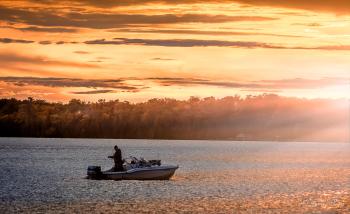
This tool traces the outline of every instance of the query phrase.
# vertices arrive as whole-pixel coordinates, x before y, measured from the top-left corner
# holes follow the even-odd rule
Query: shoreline
[[[331,144],[336,143],[343,144],[350,143],[350,142],[344,141],[298,141],[290,140],[286,141],[266,140],[245,140],[223,139],[172,139],[150,138],[87,138],[75,137],[77,138],[71,137],[51,137],[53,138],[47,137],[23,137],[9,136],[11,137],[5,136],[0,136],[0,140],[1,138],[3,139],[7,138],[12,139],[59,139],[66,140],[64,139],[71,140],[127,140],[158,141],[206,141],[210,142],[208,141],[227,142],[234,142],[255,143],[264,142],[285,143],[327,143]]]

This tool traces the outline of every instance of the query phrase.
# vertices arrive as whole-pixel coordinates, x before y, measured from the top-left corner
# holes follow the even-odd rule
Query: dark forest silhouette
[[[173,99],[152,99],[146,102],[133,104],[128,102],[100,100],[96,103],[84,102],[74,99],[67,103],[50,103],[43,100],[36,100],[29,98],[25,100],[5,99],[0,99],[0,124],[1,136],[32,137],[108,138],[136,138],[159,139],[211,139],[234,140],[270,140],[293,141],[344,141],[349,142],[349,101],[345,99],[332,100],[328,99],[305,99],[281,97],[276,95],[267,94],[258,96],[250,96],[243,98],[238,96],[219,99],[211,97],[201,99],[193,97],[185,101],[181,101]]]

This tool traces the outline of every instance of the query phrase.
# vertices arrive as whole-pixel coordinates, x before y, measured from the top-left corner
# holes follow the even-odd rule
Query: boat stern
[[[92,179],[97,180],[102,178],[102,174],[101,167],[99,166],[88,166],[87,171],[87,177],[88,179]]]

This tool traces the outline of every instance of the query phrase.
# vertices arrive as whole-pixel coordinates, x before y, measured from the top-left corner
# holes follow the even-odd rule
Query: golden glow
[[[247,5],[236,3],[208,4],[175,4],[169,5],[155,4],[125,5],[121,7],[96,7],[96,5],[68,4],[42,4],[31,1],[1,1],[0,7],[8,13],[20,15],[26,11],[35,14],[43,15],[39,21],[24,15],[20,18],[14,18],[9,15],[1,18],[0,38],[34,41],[32,43],[6,42],[0,43],[0,77],[70,78],[95,80],[108,79],[129,79],[125,84],[136,85],[139,90],[125,90],[107,87],[59,85],[38,84],[34,85],[0,80],[0,96],[23,98],[30,96],[52,100],[66,101],[72,98],[79,98],[84,100],[113,99],[140,101],[155,97],[169,97],[185,99],[191,96],[211,96],[220,97],[238,94],[242,95],[266,93],[270,91],[281,95],[313,98],[318,97],[335,98],[348,97],[350,61],[350,16],[329,12],[284,8]],[[93,40],[118,41],[113,38],[139,39],[145,42],[128,42],[124,44],[85,44],[84,42]],[[293,87],[275,86],[258,87],[254,85],[270,81],[289,81],[296,81]],[[160,83],[152,78],[181,78],[183,82],[168,84]],[[112,18],[108,16],[122,14],[149,16],[143,17]],[[323,83],[325,78],[336,78],[345,80],[328,84]],[[310,88],[302,80],[321,80]],[[72,21],[52,20],[48,15],[59,16]],[[186,83],[187,79],[200,79],[208,82],[194,83]],[[73,93],[94,90],[105,93],[81,94]],[[234,84],[221,84],[222,82],[239,83],[244,85]],[[63,40],[65,44],[56,44]],[[56,31],[48,28],[57,28]],[[219,19],[231,19],[225,21]]]

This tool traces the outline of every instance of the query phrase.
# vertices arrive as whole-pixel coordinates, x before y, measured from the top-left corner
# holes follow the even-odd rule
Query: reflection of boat
[[[126,159],[123,165],[124,171],[117,172],[110,170],[105,171],[101,171],[101,166],[89,166],[87,171],[88,179],[95,179],[116,180],[167,180],[171,178],[174,174],[178,166],[168,165],[161,165],[161,160],[153,160],[147,161],[141,158],[140,161],[134,157],[129,157],[131,158]]]

